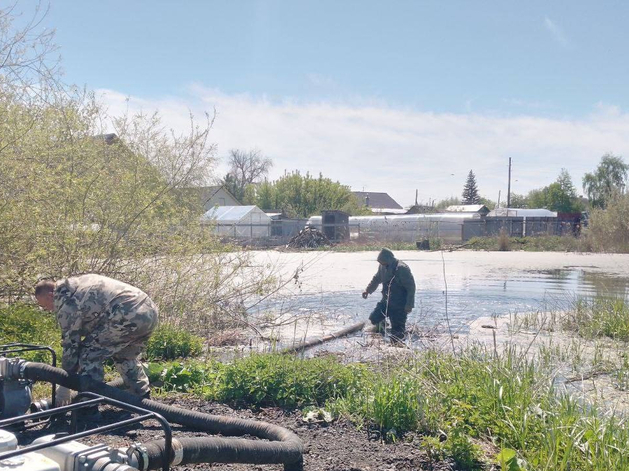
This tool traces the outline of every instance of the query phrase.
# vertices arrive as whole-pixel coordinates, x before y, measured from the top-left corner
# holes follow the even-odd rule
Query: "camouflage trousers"
[[[103,317],[103,321],[86,336],[81,343],[79,351],[79,373],[88,376],[93,380],[102,382],[104,378],[104,361],[111,358],[124,382],[124,388],[131,393],[141,396],[149,392],[149,381],[140,361],[140,357],[150,336],[158,324],[158,309],[148,297],[140,306],[133,306],[133,309],[127,309],[124,305],[116,306]]]

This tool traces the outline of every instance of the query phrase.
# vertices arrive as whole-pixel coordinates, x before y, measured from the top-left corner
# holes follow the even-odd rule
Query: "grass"
[[[583,297],[570,300],[557,311],[538,313],[533,313],[523,317],[520,321],[522,326],[526,328],[542,328],[550,331],[561,330],[575,333],[585,339],[607,338],[624,342],[629,341],[629,304],[625,298],[605,295],[598,295],[591,297]]]
[[[607,337],[616,340],[629,341],[629,305],[624,298],[619,298],[598,296],[590,299],[581,299],[577,300],[574,310],[570,315],[563,317],[562,328],[575,331],[585,338]]]
[[[203,350],[203,339],[180,327],[176,327],[169,325],[160,325],[151,336],[147,344],[146,355],[147,359],[152,360],[173,360],[179,358],[195,357],[200,355]]]
[[[382,240],[384,241],[351,241],[341,242],[331,246],[323,246],[310,249],[302,249],[312,251],[323,251],[347,253],[350,252],[375,251],[380,251],[384,246],[394,251],[405,251],[418,250],[417,242],[399,242]],[[444,242],[439,238],[435,237],[428,238],[429,250],[438,250],[444,246]]]
[[[447,458],[456,462],[460,469],[481,469],[489,462],[503,462],[504,469],[585,470],[629,470],[629,432],[624,420],[605,416],[597,410],[555,389],[550,365],[530,360],[514,348],[507,348],[497,356],[492,352],[476,347],[456,356],[439,353],[424,353],[403,364],[392,367],[341,364],[332,357],[301,359],[279,355],[258,355],[238,360],[228,365],[212,362],[187,367],[180,364],[168,366],[161,375],[165,387],[177,390],[190,390],[208,399],[255,407],[273,405],[304,408],[324,408],[337,417],[346,417],[361,427],[378,430],[383,440],[396,440],[409,433],[419,437],[417,444],[436,460]],[[188,389],[173,384],[188,384]]]
[[[563,353],[546,346],[534,359],[514,347],[507,347],[500,352],[479,347],[472,347],[456,355],[424,351],[398,364],[343,364],[333,356],[304,359],[281,354],[253,355],[225,363],[214,360],[149,363],[149,375],[154,386],[159,386],[162,392],[191,392],[210,400],[251,407],[276,406],[309,410],[313,408],[329,411],[337,418],[347,418],[359,426],[378,433],[383,441],[410,439],[434,460],[452,460],[463,470],[485,469],[496,463],[509,470],[609,471],[629,469],[629,430],[624,419],[599,412],[595,404],[587,404],[555,387],[553,359]],[[596,298],[587,302],[581,300],[572,316],[556,317],[556,321],[579,327],[582,336],[608,336],[620,339],[629,338],[627,306],[621,301]],[[59,338],[53,317],[26,304],[0,310],[0,332],[4,342],[24,340],[31,342],[52,343]],[[162,331],[159,336],[171,352],[178,350],[168,342],[180,342],[177,332]],[[626,387],[629,361],[625,356],[625,367],[618,370],[614,381]],[[186,348],[195,341],[185,341]]]
[[[501,251],[509,250],[532,251],[546,251],[583,252],[590,251],[587,241],[571,236],[548,236],[526,237],[507,237],[503,234],[496,237],[477,237],[470,239],[467,243],[466,248],[474,250]]]
[[[54,314],[29,304],[15,304],[8,306],[0,307],[0,344],[21,343],[50,346],[55,350],[59,359],[61,355],[61,334]],[[27,352],[20,355],[24,358],[35,361],[50,363],[50,354],[44,351],[38,352]]]

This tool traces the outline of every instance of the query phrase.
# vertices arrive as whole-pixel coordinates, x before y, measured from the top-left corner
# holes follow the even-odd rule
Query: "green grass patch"
[[[603,417],[596,409],[555,390],[550,367],[526,359],[524,355],[512,348],[498,355],[478,348],[456,356],[440,353],[425,353],[402,365],[391,367],[340,364],[334,357],[301,359],[285,355],[256,355],[225,364],[214,362],[184,364],[152,365],[151,380],[159,379],[165,390],[193,391],[207,399],[254,407],[271,405],[309,409],[315,407],[330,411],[336,417],[346,417],[361,427],[379,430],[383,439],[396,440],[409,431],[424,437],[416,443],[435,460],[448,459],[456,462],[459,469],[481,469],[489,461],[502,463],[504,469],[523,470],[549,469],[558,470],[629,470],[629,432],[624,420]]]
[[[574,331],[585,338],[607,337],[618,340],[629,341],[629,305],[624,298],[617,297],[595,296],[597,297],[580,299],[576,301],[573,309],[566,315],[561,317],[561,327],[567,330]]]
[[[147,344],[146,355],[147,359],[152,360],[173,360],[179,358],[197,357],[203,352],[203,339],[182,328],[179,328],[168,325],[160,325],[151,336]]]
[[[0,344],[19,343],[25,343],[52,347],[60,359],[61,351],[61,334],[54,314],[29,304],[14,304],[0,308]],[[20,357],[33,361],[51,363],[50,353],[44,351],[19,353]]]
[[[362,365],[342,365],[333,357],[324,357],[307,360],[301,360],[288,355],[272,354],[270,355],[257,355],[237,360],[219,370],[219,378],[204,392],[207,399],[222,401],[240,405],[251,404],[258,406],[273,405],[285,407],[302,407],[312,405],[323,405],[328,401],[362,390],[370,377],[369,371]]]
[[[586,241],[570,236],[547,236],[525,237],[513,237],[507,238],[503,236],[495,237],[476,237],[469,240],[466,245],[466,248],[474,250],[501,251],[509,250],[514,251],[533,251],[537,252],[550,251],[574,252],[589,251]]]

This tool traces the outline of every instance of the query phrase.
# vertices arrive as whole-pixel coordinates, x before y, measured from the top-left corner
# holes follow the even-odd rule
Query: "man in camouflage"
[[[377,258],[379,265],[378,270],[362,295],[365,299],[377,289],[378,285],[382,284],[382,299],[377,303],[376,307],[370,315],[369,319],[378,332],[383,333],[387,317],[391,322],[391,338],[394,343],[401,343],[405,336],[407,314],[411,312],[414,307],[415,289],[415,281],[410,269],[404,262],[397,260],[389,249],[383,248]]]
[[[87,274],[56,281],[44,280],[36,285],[35,296],[39,304],[45,309],[55,313],[62,331],[62,368],[71,373],[87,375],[94,380],[102,382],[104,377],[103,363],[107,358],[112,358],[118,371],[123,379],[125,388],[136,395],[149,397],[149,381],[139,360],[141,353],[158,322],[158,309],[149,296],[136,287],[104,276],[93,274]],[[71,393],[63,387],[58,392],[58,404],[69,403]]]

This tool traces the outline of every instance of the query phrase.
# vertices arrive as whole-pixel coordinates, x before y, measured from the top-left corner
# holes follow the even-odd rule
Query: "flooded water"
[[[584,264],[582,258],[561,259],[560,268],[548,268],[548,264],[519,263],[515,260],[507,265],[484,260],[484,265],[479,268],[480,264],[465,257],[448,261],[445,275],[439,273],[440,260],[420,258],[407,257],[407,262],[415,274],[418,287],[416,295],[415,308],[409,316],[408,324],[416,324],[423,330],[444,330],[449,322],[453,332],[466,333],[468,324],[478,318],[541,311],[569,309],[577,298],[600,296],[627,297],[629,293],[629,275],[618,273],[613,264],[609,265],[616,273],[601,271],[604,267]],[[264,311],[272,314],[291,313],[294,317],[316,319],[323,325],[322,331],[331,332],[335,329],[366,319],[380,297],[379,290],[364,301],[360,295],[375,269],[375,263],[369,263],[370,270],[352,270],[352,278],[345,282],[325,279],[323,274],[320,284],[302,291],[282,294],[256,307],[257,312]],[[333,257],[325,259],[325,270],[343,271],[345,265],[352,266],[356,265]],[[537,256],[539,260],[544,260],[544,254],[525,254],[520,257]],[[355,285],[354,289],[342,289],[344,284]],[[316,334],[315,322],[311,322],[312,335]]]

